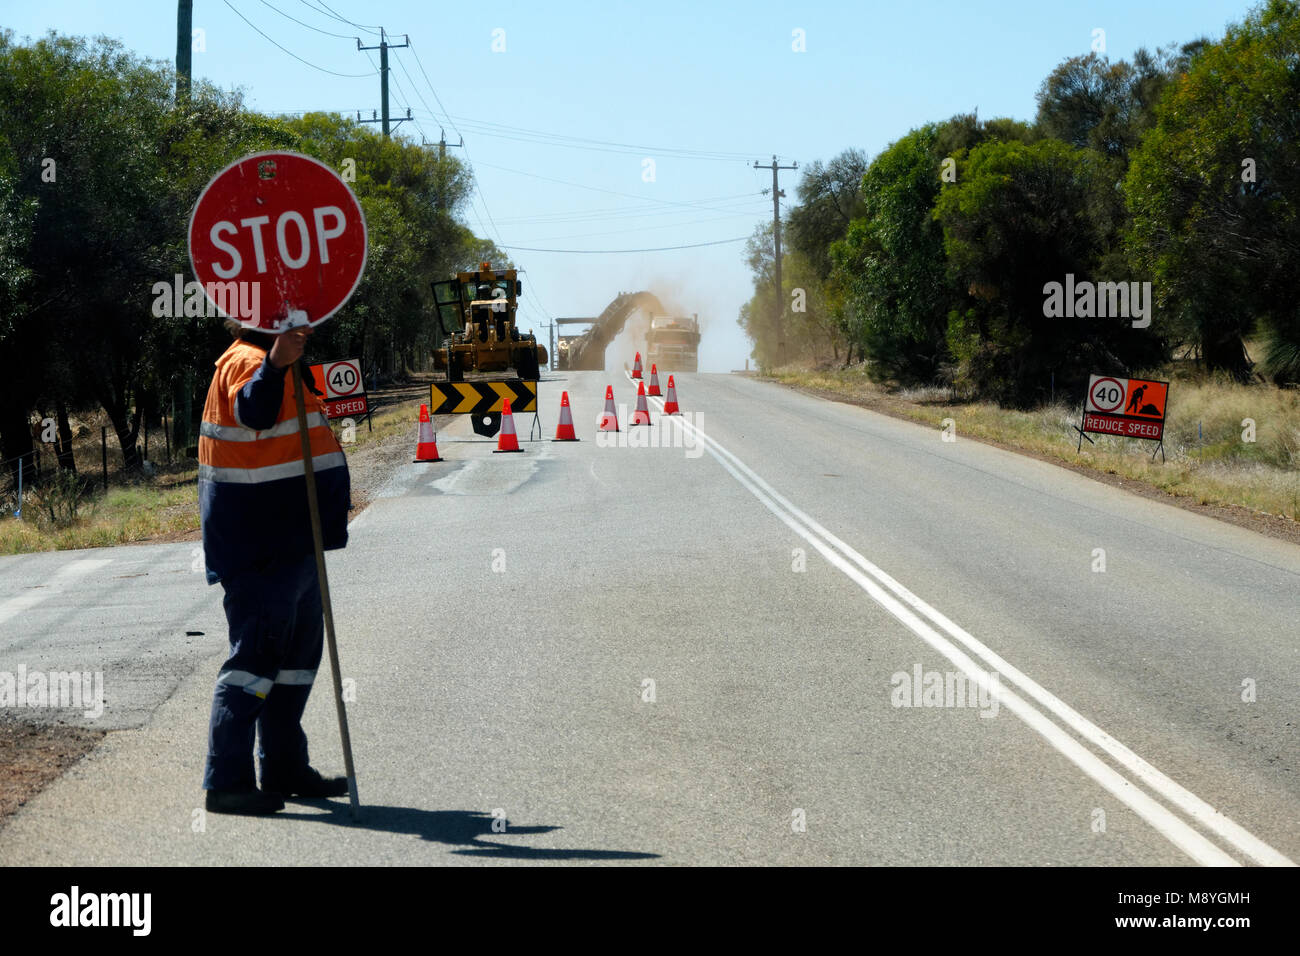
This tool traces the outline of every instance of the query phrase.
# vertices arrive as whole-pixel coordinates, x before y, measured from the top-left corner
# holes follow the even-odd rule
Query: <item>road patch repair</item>
[[[45,725],[15,718],[0,711],[0,829],[32,797],[93,749],[107,732],[68,725]]]

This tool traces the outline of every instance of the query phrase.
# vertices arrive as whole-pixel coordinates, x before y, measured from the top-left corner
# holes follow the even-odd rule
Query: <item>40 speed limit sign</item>
[[[331,419],[355,416],[366,416],[368,421],[370,412],[359,359],[340,360],[312,366],[311,371],[318,389],[322,390],[328,414]]]
[[[327,398],[343,398],[350,397],[358,393],[364,393],[360,371],[360,364],[358,360],[345,360],[322,365]]]

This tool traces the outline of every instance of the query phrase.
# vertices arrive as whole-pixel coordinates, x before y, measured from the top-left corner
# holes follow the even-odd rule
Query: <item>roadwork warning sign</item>
[[[1121,378],[1093,374],[1090,378],[1081,431],[1158,441],[1162,442],[1169,382]]]
[[[1157,442],[1156,450],[1164,456],[1163,437],[1169,382],[1133,379],[1093,374],[1090,378],[1081,426],[1074,426],[1079,435],[1078,450],[1085,438],[1093,444],[1088,432],[1148,440]]]
[[[368,399],[361,374],[360,361],[355,358],[311,366],[311,370],[316,381],[324,386],[324,397],[328,415],[330,419],[350,416],[364,416],[369,414]]]

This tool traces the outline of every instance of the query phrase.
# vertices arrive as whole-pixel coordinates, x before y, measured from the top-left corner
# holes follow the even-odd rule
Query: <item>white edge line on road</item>
[[[782,496],[736,456],[696,426],[676,416],[662,416],[662,397],[651,397],[660,408],[661,416],[694,433],[697,440],[703,441],[715,459],[782,521],[807,540],[830,562],[862,587],[880,605],[985,688],[989,681],[972,660],[814,537],[818,533],[907,604],[923,614],[990,664],[993,670],[1008,679],[1054,713],[1077,733],[1104,751],[1163,797],[1262,865],[1294,866],[1295,863],[1161,772],[1096,726],[893,579]],[[1237,865],[1238,863],[1071,739],[1029,704],[997,684],[992,689],[1006,705],[1068,758],[1196,861],[1208,865]]]

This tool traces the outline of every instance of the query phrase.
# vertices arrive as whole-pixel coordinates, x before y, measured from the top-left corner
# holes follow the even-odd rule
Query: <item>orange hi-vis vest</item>
[[[199,442],[199,476],[200,506],[208,579],[210,584],[275,556],[294,557],[314,551],[293,381],[288,369],[275,369],[262,348],[238,339],[218,360],[203,412]],[[304,387],[308,429],[326,549],[344,547],[350,485],[345,454],[329,426],[325,406],[319,397]]]

